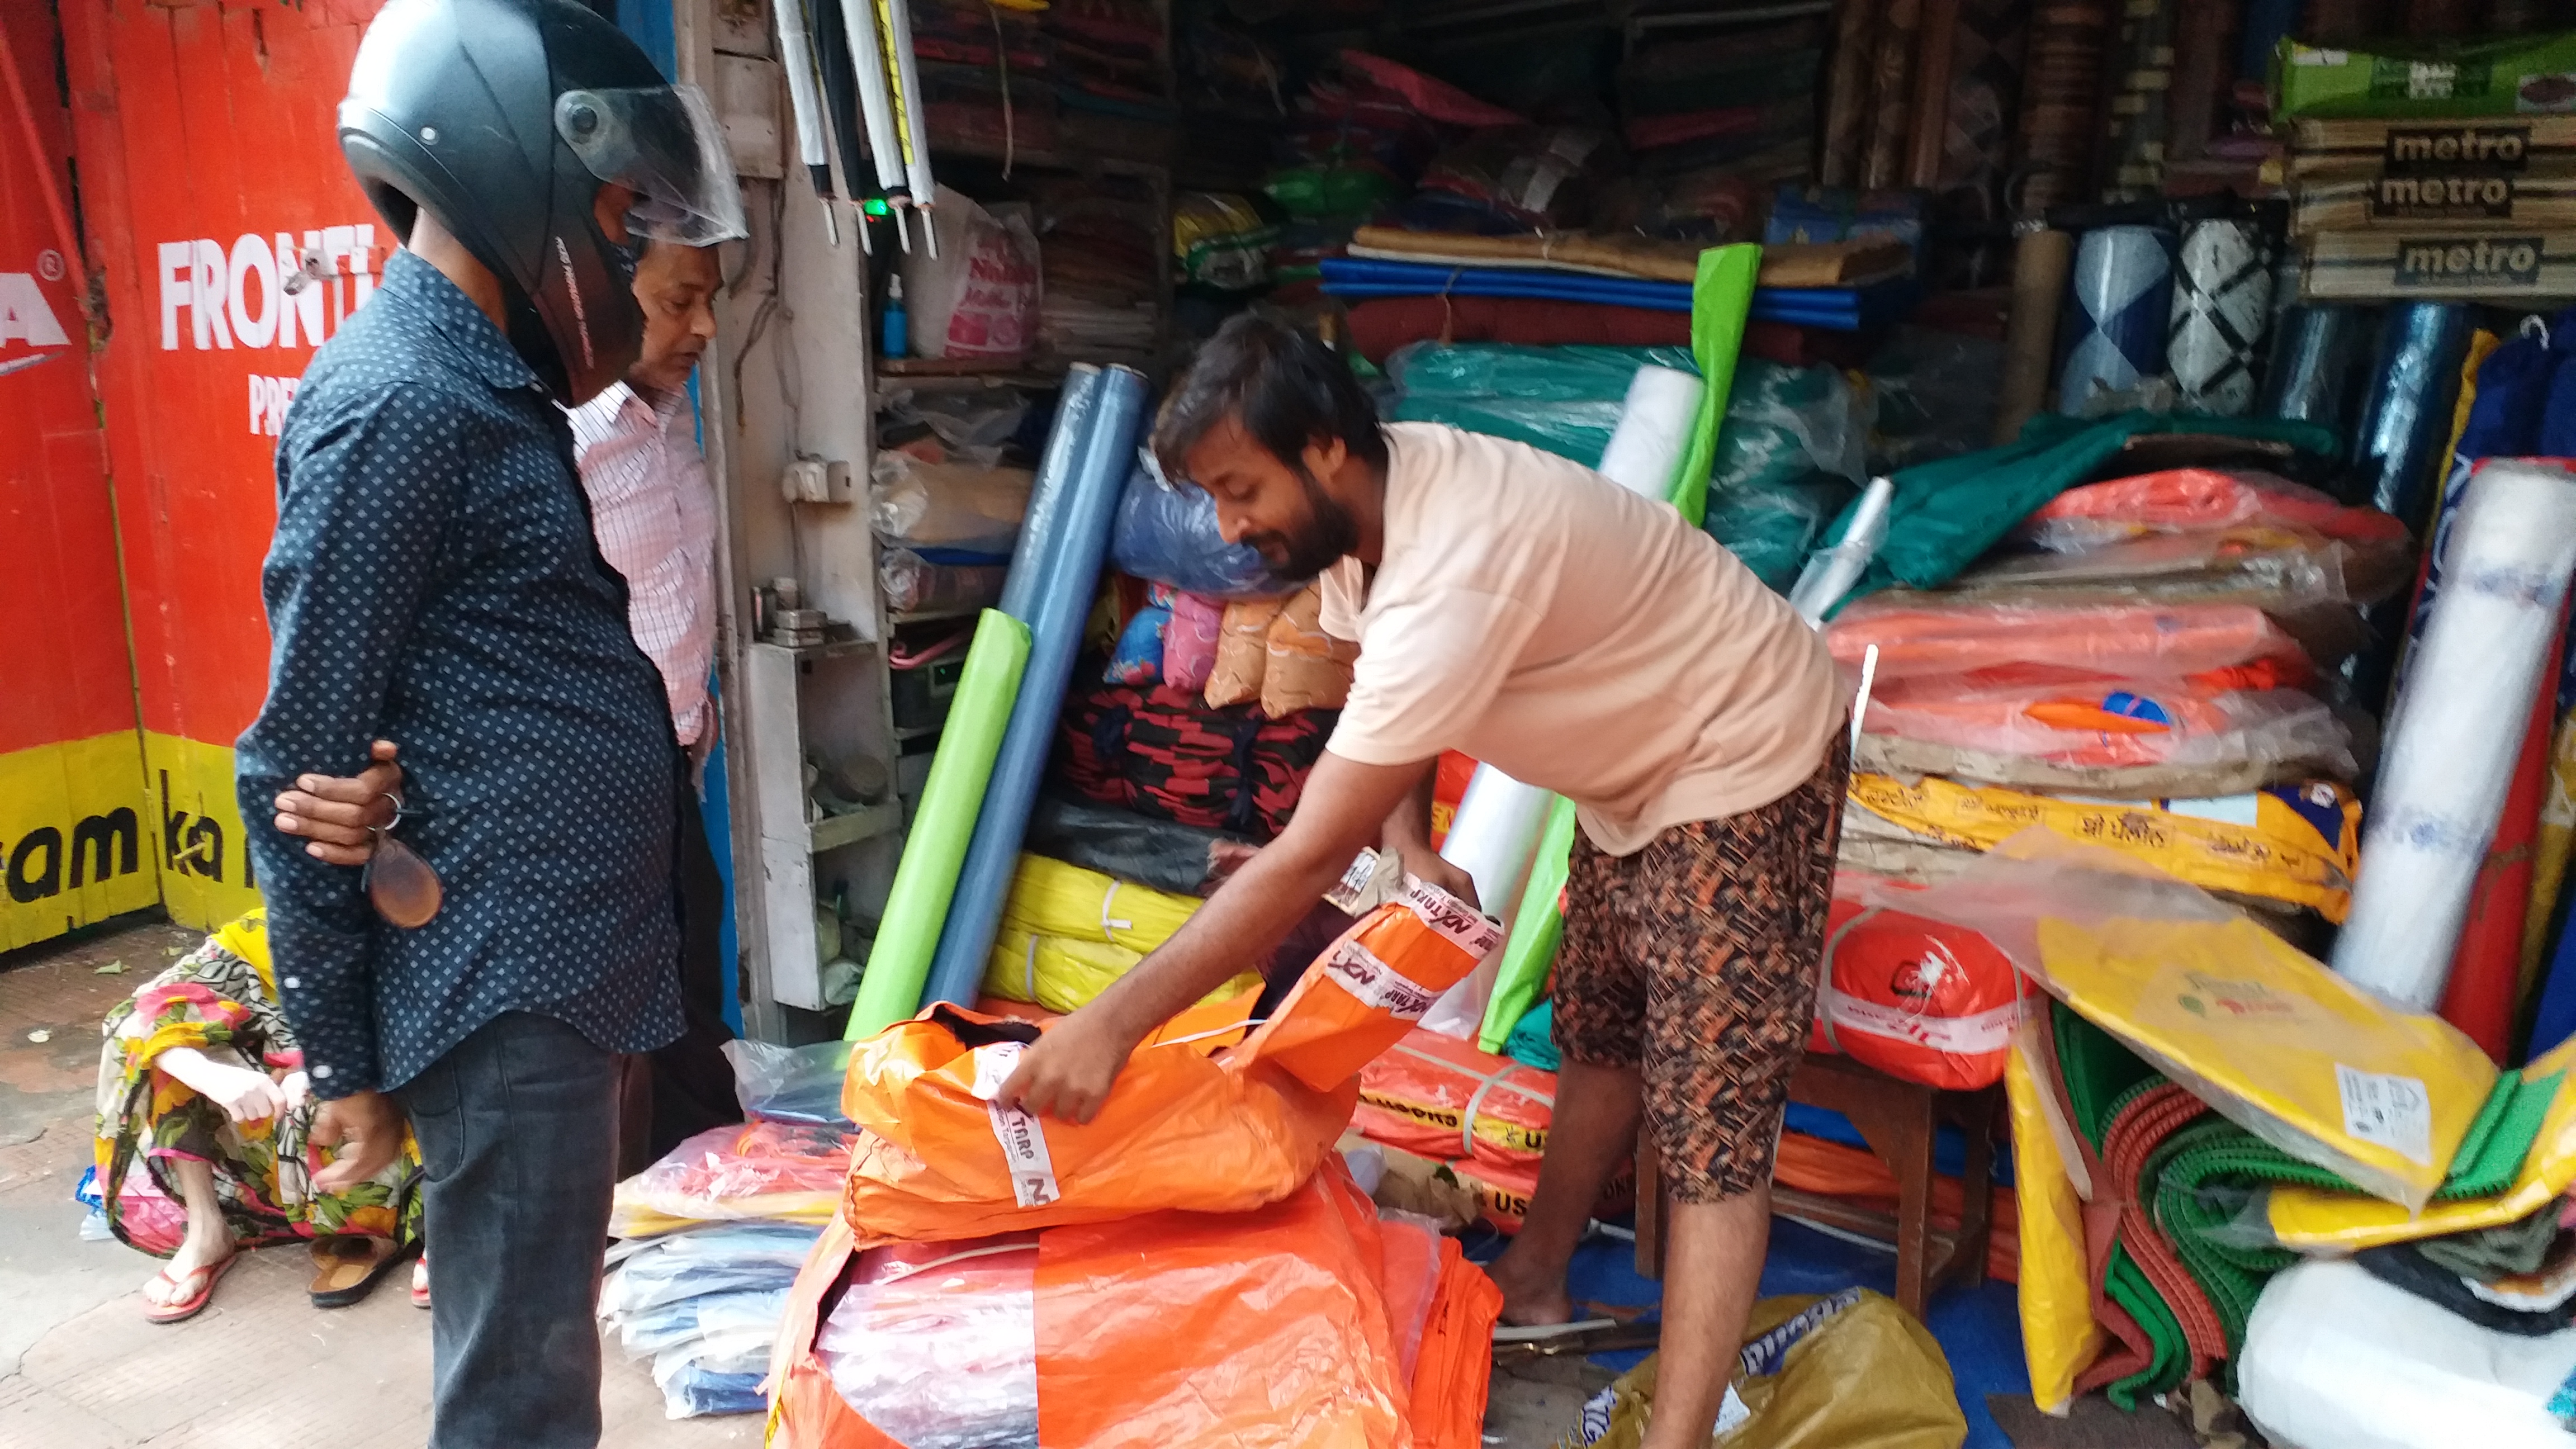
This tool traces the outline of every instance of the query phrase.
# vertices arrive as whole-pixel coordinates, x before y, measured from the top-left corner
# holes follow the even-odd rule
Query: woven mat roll
[[[1861,170],[1863,189],[1887,189],[1906,184],[1904,169],[1908,128],[1914,112],[1913,77],[1915,54],[1921,35],[1924,0],[1888,0],[1875,39],[1868,137]]]
[[[2175,38],[2166,159],[2168,163],[2197,160],[2205,154],[2231,92],[2236,68],[2240,7],[2232,0],[2180,0]]]
[[[2194,224],[2183,237],[2177,264],[2166,359],[2185,408],[2220,416],[2244,416],[2251,410],[2257,388],[2256,364],[2271,314],[2272,275],[2265,235],[2257,223],[2244,220],[2211,220]]]
[[[2012,300],[2005,339],[2006,355],[1993,442],[1999,446],[2015,441],[2026,421],[2047,404],[2047,386],[2056,350],[2056,337],[2075,250],[2074,236],[2064,231],[2042,230],[2022,235],[2015,247]]]
[[[1913,93],[1906,145],[1905,181],[1908,186],[1928,190],[1939,186],[1948,137],[1948,111],[1952,94],[1953,65],[1963,0],[1923,0],[1922,22],[1914,68]]]
[[[2109,201],[2138,199],[2155,194],[2162,185],[2169,128],[2169,98],[2174,60],[2174,36],[2180,0],[2132,0],[2122,20],[2118,52],[2121,58],[2106,140],[2111,169],[2102,196]]]
[[[1954,30],[1942,162],[1937,186],[1944,191],[1972,190],[1985,200],[1981,218],[2002,216],[2001,182],[2009,163],[2013,122],[2018,112],[2029,35],[2027,9],[2011,0],[1961,0]]]
[[[1867,138],[1870,79],[1882,0],[1838,0],[1831,62],[1827,71],[1824,99],[1824,130],[1818,168],[1819,181],[1828,186],[1849,187],[1858,185]]]
[[[2109,0],[2043,0],[2032,16],[2019,128],[2027,176],[2016,209],[2032,215],[2061,204],[2089,199],[2098,141],[2105,57],[2114,12]]]
[[[2079,244],[2070,287],[2071,307],[2061,329],[2073,339],[2060,378],[2058,411],[2077,417],[2102,394],[2124,392],[2163,372],[2173,285],[2172,234],[2147,226],[2112,226],[2085,233]]]

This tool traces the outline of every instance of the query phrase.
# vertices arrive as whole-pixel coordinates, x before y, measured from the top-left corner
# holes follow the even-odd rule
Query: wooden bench
[[[1991,1177],[2000,1087],[1955,1093],[1908,1082],[1839,1056],[1809,1053],[1792,1082],[1790,1100],[1843,1113],[1892,1172],[1898,1185],[1898,1204],[1891,1214],[1843,1199],[1774,1186],[1773,1211],[1894,1244],[1897,1252],[1895,1300],[1919,1319],[1933,1290],[1950,1285],[1973,1286],[1984,1281],[1991,1228]],[[1641,1276],[1660,1279],[1664,1249],[1662,1225],[1667,1207],[1651,1135],[1641,1133],[1636,1158],[1637,1204],[1636,1268]],[[1955,1229],[1939,1229],[1931,1222],[1935,1140],[1941,1122],[1960,1125],[1967,1140],[1961,1221]]]

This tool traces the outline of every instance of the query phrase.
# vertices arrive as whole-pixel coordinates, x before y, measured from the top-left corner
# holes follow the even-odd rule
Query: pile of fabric
[[[1499,929],[1430,887],[1414,883],[1351,929],[1260,1025],[1247,1029],[1248,998],[1189,1013],[1136,1055],[1091,1123],[1045,1121],[986,1100],[1036,1034],[1030,1027],[944,1006],[856,1046],[844,1095],[862,1130],[844,1199],[789,1295],[775,1353],[772,1443],[797,1449],[1133,1442],[1141,1427],[1164,1445],[1337,1443],[1470,1449],[1479,1442],[1498,1290],[1435,1228],[1376,1206],[1333,1148],[1356,1095],[1355,1074],[1407,1031],[1405,1000],[1430,1000],[1499,944]]]
[[[610,1227],[613,1236],[598,1314],[627,1354],[649,1361],[671,1418],[762,1412],[769,1349],[785,1311],[788,1290],[838,1203],[851,1158],[851,1131],[838,1106],[838,1087],[848,1048],[841,1044],[795,1049],[737,1040],[727,1046],[747,1122],[692,1137],[644,1172],[618,1186]]]
[[[1106,177],[1082,182],[1050,181],[1035,187],[1042,280],[1038,329],[1041,350],[1059,358],[1089,360],[1149,357],[1156,343],[1157,281],[1162,266],[1160,225],[1154,218],[1151,196],[1142,187]]]
[[[1720,183],[1729,180],[1762,191],[1775,181],[1807,175],[1812,164],[1816,95],[1826,36],[1821,18],[1714,35],[1644,44],[1620,67],[1615,84],[1623,133],[1639,170],[1686,194],[1726,194]],[[1728,217],[1712,208],[1708,242],[1744,239],[1744,231],[1721,229]]]

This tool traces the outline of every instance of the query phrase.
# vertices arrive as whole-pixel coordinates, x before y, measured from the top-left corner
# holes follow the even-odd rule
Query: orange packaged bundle
[[[1092,1122],[1071,1125],[991,1103],[1040,1025],[990,1020],[947,1005],[887,1029],[855,1049],[843,1088],[843,1110],[862,1130],[850,1166],[842,1212],[862,1240],[940,1241],[1064,1224],[1105,1221],[1157,1209],[1240,1212],[1277,1200],[1307,1179],[1351,1117],[1360,1067],[1402,1038],[1439,995],[1501,943],[1501,927],[1436,888],[1408,879],[1403,897],[1375,910],[1330,946],[1266,1022],[1233,1046],[1251,997],[1199,1010],[1238,1030],[1201,1034],[1180,1021],[1136,1052]]]
[[[2136,678],[2080,684],[1987,684],[1955,676],[1892,681],[1872,693],[1864,726],[1867,735],[1923,742],[1956,750],[2023,757],[2062,767],[2105,770],[2153,768],[2212,772],[2212,778],[2245,779],[2235,788],[2318,775],[2349,779],[2356,769],[2348,729],[2321,700],[2295,689],[2219,689],[2191,678]]]
[[[1506,1057],[1482,1052],[1471,1043],[1417,1028],[1395,1047],[1366,1066],[1360,1074],[1361,1107],[1355,1121],[1372,1141],[1446,1161],[1474,1159],[1501,1164],[1534,1164],[1544,1153],[1557,1076]]]
[[[1899,1078],[1949,1090],[1974,1090],[2000,1082],[2023,1004],[2032,992],[2008,956],[1971,927],[1912,912],[1907,906],[1942,897],[1845,870],[1837,873],[1828,922],[1826,977],[1811,1030],[1811,1050],[1838,1053]]]
[[[2148,534],[2231,529],[2249,525],[2301,531],[2349,543],[2406,546],[2409,536],[2406,526],[2395,517],[2375,509],[2345,506],[2324,493],[2260,471],[2189,468],[2146,474],[2069,489],[2038,510],[2021,526],[2020,536],[2050,551],[2073,552]]]
[[[2170,605],[2087,603],[2060,606],[1937,601],[1926,596],[1888,594],[1862,600],[1840,613],[1826,635],[1835,659],[1857,667],[1872,644],[1880,650],[1876,676],[1880,684],[1923,676],[1952,675],[1996,667],[2048,665],[2108,677],[2181,677],[2270,658],[2307,668],[2307,658],[2294,638],[2258,608],[2234,604]]]
[[[1478,1445],[1499,1291],[1448,1242],[1405,1222],[1384,1222],[1334,1158],[1297,1190],[1270,1206],[1239,1214],[1162,1213],[973,1242],[860,1249],[844,1223],[828,1227],[792,1291],[773,1357],[772,1449],[975,1449],[1003,1445],[1074,1449],[1181,1449],[1198,1446],[1472,1449]]]

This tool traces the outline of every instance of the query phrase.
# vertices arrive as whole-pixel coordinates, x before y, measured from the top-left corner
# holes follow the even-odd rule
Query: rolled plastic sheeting
[[[1665,481],[1665,493],[1694,527],[1705,525],[1707,482],[1715,460],[1717,437],[1731,393],[1746,325],[1751,315],[1761,261],[1761,248],[1748,242],[1702,251],[1692,291],[1692,348],[1705,389],[1686,453],[1674,477]],[[1651,480],[1622,481],[1624,487],[1655,497]]]
[[[2254,367],[2272,312],[2273,277],[2262,227],[2251,220],[2217,219],[2196,223],[2183,235],[2166,354],[2184,409],[2224,416],[2244,416],[2252,409],[2258,381]]]
[[[916,1012],[977,818],[1032,646],[1029,627],[1004,613],[988,609],[981,614],[906,842],[845,1032],[846,1039],[859,1041]]]
[[[2122,224],[2086,232],[2079,245],[2070,282],[2072,344],[2061,372],[2058,411],[2080,417],[2098,395],[2128,391],[2163,371],[2173,288],[2172,235],[2153,227]]]
[[[2256,414],[2266,418],[2314,422],[2346,437],[2356,415],[2364,370],[2368,366],[2374,317],[2368,308],[2348,305],[2294,305],[2285,310],[2277,323],[2270,364]]]
[[[1481,1050],[1497,1053],[1523,1015],[1543,997],[1562,933],[1561,896],[1567,880],[1577,826],[1574,804],[1558,796],[1553,801],[1495,976],[1495,983],[1477,1041]]]
[[[1061,472],[1042,467],[1004,601],[1005,611],[1025,620],[1031,633],[1029,664],[1011,712],[929,975],[924,1002],[970,1003],[977,993],[1018,859],[1105,560],[1109,539],[1144,416],[1146,381],[1133,369],[1113,367],[1067,383],[1069,407],[1074,387],[1086,385],[1092,400],[1081,434]],[[1050,437],[1047,463],[1056,462],[1056,438]]]
[[[1882,476],[1871,480],[1839,541],[1811,558],[1790,596],[1791,607],[1812,627],[1818,627],[1858,581],[1886,538],[1893,497],[1893,480]]]
[[[1467,871],[1475,884],[1480,906],[1509,927],[1531,869],[1533,853],[1555,796],[1547,790],[1520,782],[1490,765],[1477,765],[1440,852],[1443,859]],[[1441,996],[1421,1022],[1424,1029],[1460,1039],[1473,1038],[1481,1029],[1504,954],[1499,950]]]
[[[2354,463],[2373,480],[2369,505],[2398,518],[2421,537],[2429,527],[2461,382],[2461,371],[2475,324],[2475,307],[2460,302],[2413,302],[2392,305],[2383,322],[2380,346],[2355,443]]]
[[[2074,236],[2064,231],[2041,229],[2022,234],[2015,247],[2012,299],[2005,340],[2006,354],[1993,441],[1999,447],[2018,439],[2024,422],[2046,404],[2048,383],[2055,356],[2056,338],[2074,256]]]
[[[1706,389],[1698,376],[1672,368],[1649,365],[1640,367],[1631,380],[1617,427],[1599,461],[1598,471],[1647,497],[1665,497],[1686,446]]]
[[[2421,647],[2394,713],[2366,831],[2352,911],[2337,941],[2332,964],[2341,975],[2413,1009],[2428,1009],[2440,1002],[2475,882],[2502,811],[2538,690],[2556,662],[2550,656],[2576,560],[2576,476],[2559,466],[2526,460],[2499,460],[2483,466],[2473,478],[2445,554],[2446,587],[2435,601]]]

